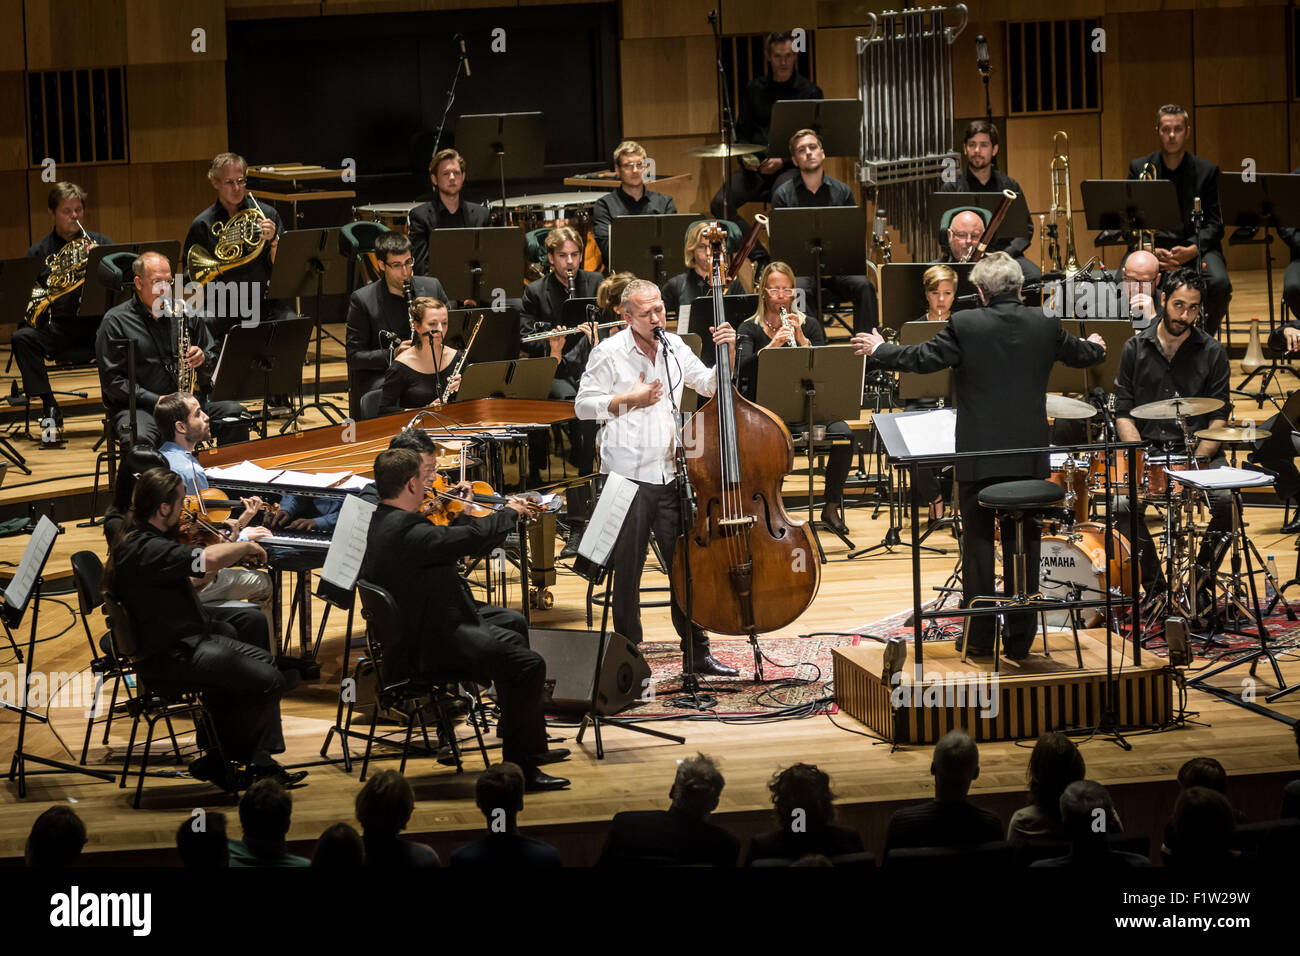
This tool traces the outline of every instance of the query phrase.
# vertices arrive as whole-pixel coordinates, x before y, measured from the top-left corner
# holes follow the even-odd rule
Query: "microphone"
[[[886,233],[887,219],[884,209],[878,209],[873,223],[872,232],[873,240],[882,241],[885,237]]]
[[[1099,386],[1095,387],[1091,395],[1092,400],[1101,407],[1106,407],[1108,402],[1107,394],[1103,388]]]
[[[463,35],[457,33],[453,38],[458,42],[462,61],[465,67],[465,75],[467,78],[471,76],[470,64],[467,55],[466,45]]]
[[[666,355],[669,349],[669,341],[666,333],[663,327],[654,327],[653,332],[654,336],[662,345]]]
[[[990,73],[990,55],[988,43],[986,38],[983,34],[976,36],[976,45],[977,69],[986,79]]]

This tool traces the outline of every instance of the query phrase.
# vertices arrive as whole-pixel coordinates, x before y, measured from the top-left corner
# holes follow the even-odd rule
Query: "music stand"
[[[270,396],[301,393],[302,387],[303,357],[306,353],[314,322],[310,319],[298,318],[248,327],[236,323],[225,336],[213,371],[210,401],[241,401],[262,398],[261,433],[265,438],[268,429]]]
[[[621,216],[611,219],[609,246],[611,272],[627,271],[661,286],[668,279],[687,270],[681,255],[688,227],[700,218],[697,214],[662,214],[656,215]]]
[[[712,295],[697,298],[691,305],[687,333],[696,336],[701,344],[697,354],[707,367],[713,368],[716,364],[716,351],[711,331],[715,323]],[[757,295],[731,295],[723,298],[725,320],[736,329],[757,311],[759,300]]]
[[[524,243],[524,231],[516,226],[432,230],[430,234],[428,257],[430,275],[435,274],[433,264],[437,263],[437,274],[449,297],[460,302],[471,300],[479,305],[495,297],[496,290],[502,290],[506,297],[516,298],[522,295],[523,281],[519,263]]]
[[[1087,228],[1096,232],[1117,231],[1129,245],[1137,245],[1140,231],[1152,230],[1159,232],[1182,233],[1183,221],[1176,190],[1172,181],[1166,180],[1084,180],[1080,185],[1086,216]]]
[[[890,263],[883,264],[881,271],[882,297],[882,326],[899,332],[907,323],[924,319],[928,309],[923,283],[924,273],[933,265],[929,263]],[[944,263],[958,275],[952,311],[958,311],[957,300],[965,296],[975,296],[978,307],[978,292],[969,278],[974,263]]]
[[[959,192],[945,191],[931,193],[928,205],[929,226],[932,234],[940,236],[941,248],[948,249],[946,231],[940,228],[942,217],[950,210],[963,207],[973,207],[985,210],[993,214],[1005,198],[1001,191],[989,192]],[[1026,239],[1030,236],[1032,227],[1028,205],[1023,192],[1017,194],[1001,224],[993,235],[989,237],[990,241],[1022,238]]]
[[[510,212],[506,205],[505,180],[538,180],[544,177],[545,129],[543,112],[521,112],[516,113],[476,114],[463,115],[458,119],[455,144],[465,160],[466,168],[478,171],[496,169],[505,223],[510,224]],[[474,181],[483,181],[492,177],[480,175]]]
[[[770,216],[771,255],[773,259],[785,261],[797,275],[813,275],[817,317],[820,322],[823,314],[822,279],[828,275],[857,275],[863,273],[866,244],[866,226],[862,208],[856,206],[772,209]]]
[[[559,319],[559,325],[572,329],[587,322],[599,322],[603,314],[597,305],[595,298],[575,298],[562,301]],[[601,330],[607,333],[617,330],[611,329]],[[598,332],[598,341],[603,337]]]
[[[558,363],[553,357],[481,362],[467,365],[462,372],[460,386],[455,395],[455,401],[469,401],[485,398],[501,398],[527,400],[547,400]]]
[[[946,368],[932,373],[920,373],[900,372],[898,395],[900,400],[942,399],[946,405],[952,403],[953,387],[951,369]],[[899,345],[904,347],[922,344],[930,340],[949,325],[945,321],[915,320],[903,325],[899,333]]]
[[[812,529],[821,563],[827,562],[817,531],[819,527],[827,527],[851,549],[853,545],[847,536],[814,519],[814,462],[816,443],[813,429],[817,422],[831,422],[855,418],[861,413],[861,399],[865,369],[865,358],[856,354],[852,345],[768,348],[759,352],[756,379],[756,402],[788,422],[802,421],[805,428],[804,444],[807,452],[808,491],[807,495],[808,523]]]
[[[802,129],[813,129],[821,139],[824,152],[827,157],[846,156],[858,157],[860,153],[863,106],[861,99],[779,100],[773,104],[769,127],[768,156],[785,156],[789,154],[789,140],[794,133]]]
[[[301,315],[300,298],[314,292],[315,300],[314,308],[316,331],[314,384],[314,401],[304,404],[299,381],[299,406],[281,429],[281,433],[295,425],[308,409],[319,409],[330,425],[336,424],[330,412],[343,420],[348,417],[332,402],[322,399],[320,379],[323,320],[321,301],[324,294],[343,294],[348,292],[347,259],[339,253],[339,229],[321,229],[291,230],[281,235],[264,300],[295,298],[295,310]]]
[[[583,535],[572,568],[576,574],[597,586],[604,584],[605,591],[590,704],[577,733],[576,742],[581,745],[587,726],[591,726],[595,734],[597,759],[605,759],[600,725],[607,724],[681,744],[685,743],[685,738],[643,726],[634,719],[600,715],[598,708],[600,676],[608,642],[613,572],[610,560],[628,511],[637,493],[637,484],[615,473],[610,472]]]
[[[115,778],[111,774],[28,754],[24,750],[26,723],[29,718],[49,723],[44,716],[31,712],[29,707],[31,682],[28,678],[34,663],[43,572],[60,530],[48,516],[42,515],[37,523],[9,586],[3,591],[4,603],[0,608],[0,620],[21,664],[24,659],[14,640],[12,630],[20,625],[29,605],[32,610],[26,662],[27,667],[19,670],[23,699],[19,706],[0,700],[0,707],[18,712],[20,716],[17,742],[11,763],[9,780],[17,778],[19,798],[26,797],[26,777],[30,775],[56,773],[73,773],[107,781]],[[25,769],[29,761],[52,769],[29,772]]]
[[[444,338],[445,345],[462,350],[481,319],[482,323],[466,358],[466,365],[483,362],[512,360],[519,357],[521,336],[519,314],[515,309],[495,310],[490,308],[477,307],[468,309],[451,310],[448,314],[448,328]]]

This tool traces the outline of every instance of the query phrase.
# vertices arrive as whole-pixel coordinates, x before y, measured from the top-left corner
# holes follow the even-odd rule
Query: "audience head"
[[[1108,832],[1118,831],[1117,820],[1109,794],[1103,786],[1093,780],[1078,780],[1066,786],[1058,801],[1058,809],[1065,834],[1076,849],[1096,849],[1104,846]]]
[[[830,824],[834,815],[833,798],[829,776],[814,765],[798,763],[774,774],[768,786],[778,824],[782,829],[790,827],[794,819],[801,818],[806,826],[806,832],[821,829]]]
[[[936,744],[931,766],[931,772],[935,779],[937,793],[964,798],[971,784],[979,775],[979,753],[976,745],[967,734],[959,730],[952,730]]]
[[[1174,807],[1173,817],[1167,832],[1167,842],[1173,862],[1180,866],[1221,863],[1232,857],[1232,845],[1236,826],[1232,810],[1226,796],[1204,786],[1192,786],[1180,792]]]
[[[1023,280],[1023,271],[1014,258],[1005,252],[989,252],[971,269],[970,280],[981,292],[986,301],[1001,295],[1012,294],[1019,295]]]
[[[33,824],[26,843],[25,860],[27,866],[35,868],[65,868],[76,863],[87,841],[86,828],[78,816],[69,806],[55,805],[42,812]]]
[[[1033,749],[1028,764],[1028,787],[1033,803],[1054,817],[1059,811],[1060,796],[1070,784],[1084,779],[1086,768],[1084,759],[1078,748],[1070,738],[1059,732],[1048,732],[1039,737]]]
[[[246,790],[239,804],[239,816],[244,838],[269,843],[282,843],[286,838],[290,825],[292,809],[292,796],[274,779],[267,777],[256,781]]]
[[[524,778],[522,770],[516,763],[503,762],[488,767],[477,779],[475,791],[476,804],[484,816],[491,832],[506,832],[513,830],[517,814],[522,810],[524,797]]]
[[[685,758],[678,766],[675,779],[670,792],[674,808],[693,818],[702,820],[717,807],[725,782],[713,759],[698,752],[695,757]]]
[[[385,770],[370,778],[355,798],[355,814],[367,837],[394,838],[406,827],[414,808],[414,793],[412,787],[402,774],[393,770]]]
[[[202,816],[189,816],[179,825],[176,836],[176,843],[184,867],[197,869],[223,868],[229,866],[229,847],[226,816],[220,812],[204,812]]]
[[[358,868],[365,865],[364,843],[359,833],[350,824],[339,822],[327,828],[318,839],[311,863],[311,867],[330,868]]]
[[[1227,796],[1227,771],[1217,759],[1210,757],[1196,757],[1185,762],[1179,770],[1177,777],[1179,785],[1184,790],[1193,787],[1203,787]]]

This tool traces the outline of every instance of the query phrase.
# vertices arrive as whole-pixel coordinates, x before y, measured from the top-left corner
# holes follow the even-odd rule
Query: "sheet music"
[[[679,315],[676,333],[680,336],[686,334],[689,330],[689,319],[691,308],[691,304],[683,304],[679,306]]]
[[[273,470],[267,469],[246,460],[238,464],[223,466],[218,466],[205,469],[209,479],[216,478],[261,483],[271,483],[283,470]]]
[[[1220,489],[1271,485],[1275,480],[1273,476],[1254,471],[1229,467],[1220,467],[1209,469],[1183,471],[1166,469],[1171,478],[1181,483],[1204,489]]]
[[[377,506],[355,495],[349,495],[344,500],[321,574],[322,579],[334,586],[350,592],[355,585],[366,551],[369,524]]]
[[[282,472],[272,480],[271,484],[290,484],[303,487],[314,488],[330,488],[342,481],[351,477],[353,473],[349,471],[316,473],[287,470]]]
[[[956,410],[944,408],[931,411],[923,414],[901,417],[897,421],[899,432],[906,444],[910,454],[918,456],[924,455],[955,454],[955,432]]]
[[[373,479],[358,475],[354,475],[335,487],[338,489],[346,491],[359,491],[372,483]]]
[[[620,532],[628,510],[637,493],[637,485],[633,481],[615,473],[610,473],[580,542],[578,554],[597,565],[605,567]]]
[[[57,536],[57,527],[47,515],[42,515],[24,551],[18,567],[8,587],[4,592],[4,600],[7,605],[16,610],[23,609],[26,605],[39,574]]]

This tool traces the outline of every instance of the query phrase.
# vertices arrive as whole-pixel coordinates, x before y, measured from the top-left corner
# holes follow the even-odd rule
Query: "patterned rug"
[[[700,691],[715,699],[716,705],[707,712],[719,716],[775,716],[793,709],[820,712],[827,709],[836,713],[834,702],[828,700],[832,675],[831,648],[857,645],[860,639],[848,633],[836,636],[764,638],[759,642],[764,655],[764,683],[755,683],[753,652],[749,641],[714,639],[711,647],[715,659],[740,671],[740,677],[735,679],[703,678]],[[681,651],[675,642],[645,642],[640,649],[651,668],[654,697],[638,703],[622,712],[622,716],[649,717],[686,715],[691,711],[673,705],[672,701],[681,695]]]

